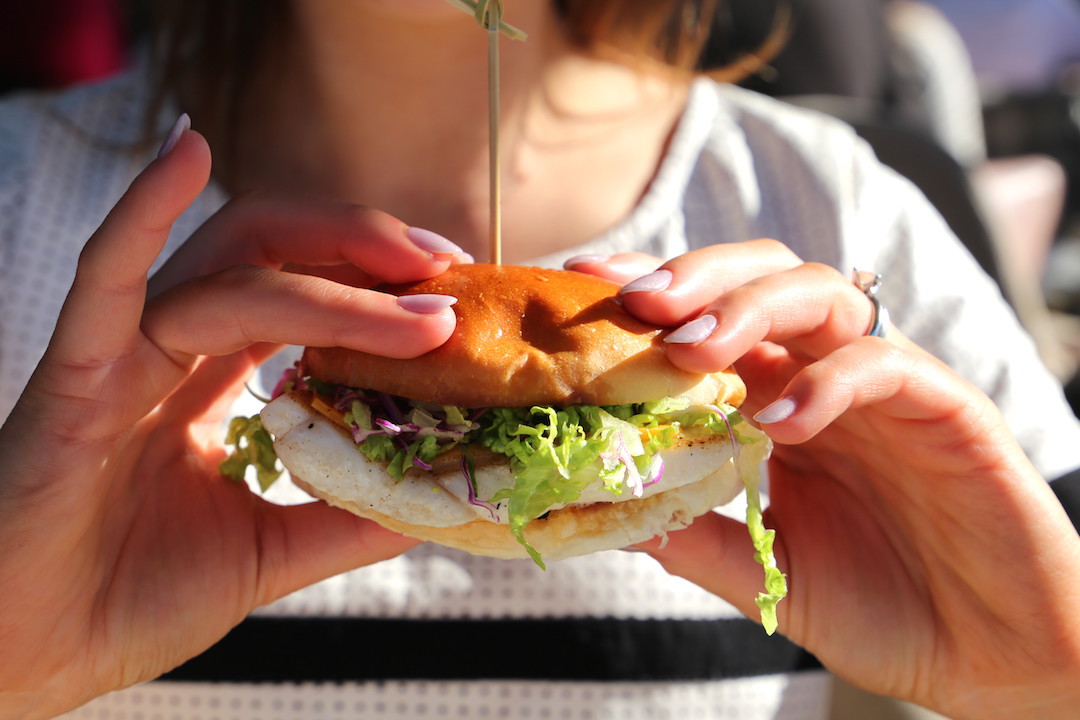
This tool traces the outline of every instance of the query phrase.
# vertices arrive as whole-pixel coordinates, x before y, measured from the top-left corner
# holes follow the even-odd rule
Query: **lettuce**
[[[481,442],[494,452],[508,456],[516,477],[516,486],[497,492],[490,502],[508,501],[509,528],[540,568],[546,567],[539,553],[529,544],[524,535],[526,525],[549,510],[553,505],[571,503],[580,496],[581,491],[597,480],[601,473],[597,462],[609,443],[610,432],[598,432],[584,416],[598,409],[582,407],[559,410],[549,407],[535,407],[528,410],[512,409],[495,409],[481,432]]]
[[[778,569],[773,548],[776,531],[766,528],[763,521],[763,515],[757,481],[744,480],[747,496],[747,525],[755,550],[755,560],[764,567],[765,581],[765,592],[760,592],[755,601],[759,609],[762,624],[767,634],[772,635],[778,627],[777,612],[777,605],[787,594],[786,575]]]
[[[219,472],[235,481],[240,482],[244,480],[246,469],[250,466],[255,468],[260,489],[264,492],[278,479],[282,472],[278,464],[271,435],[263,426],[259,414],[251,417],[233,417],[229,424],[225,444],[234,446],[233,451],[219,465]]]
[[[662,468],[658,452],[675,444],[681,431],[701,431],[727,434],[729,422],[712,410],[688,409],[689,403],[679,397],[656,402],[615,406],[534,407],[527,409],[491,409],[485,417],[480,434],[480,442],[494,452],[507,456],[517,479],[515,487],[504,489],[491,498],[492,502],[507,501],[510,530],[539,566],[545,567],[542,558],[525,537],[526,526],[554,506],[573,503],[586,487],[600,479],[608,491],[618,495],[628,489],[636,495],[642,494],[643,485],[658,481]],[[737,414],[733,408],[725,406],[724,413]]]

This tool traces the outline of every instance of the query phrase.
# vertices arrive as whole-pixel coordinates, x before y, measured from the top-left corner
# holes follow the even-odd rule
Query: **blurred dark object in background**
[[[940,9],[956,28],[967,46],[984,99],[987,150],[990,157],[1009,157],[1025,154],[1038,154],[1055,158],[1065,169],[1069,184],[1064,222],[1073,224],[1080,209],[1080,2],[1076,0],[924,0]]]
[[[984,110],[986,141],[990,157],[1004,157],[1035,153],[1052,157],[1062,165],[1068,178],[1067,206],[1064,221],[1067,225],[1075,223],[1080,212],[1080,76],[1075,87],[1069,87],[1069,83],[1039,91],[1029,91],[1002,96],[986,106]]]
[[[754,52],[771,33],[778,17],[787,17],[788,35],[784,48],[769,62],[770,70],[745,80],[743,86],[773,96],[814,95],[840,96],[877,104],[885,103],[890,90],[891,70],[888,51],[889,33],[884,19],[883,0],[729,0],[720,4],[711,41],[707,53],[707,62],[714,65],[733,61],[741,54]]]
[[[0,26],[0,93],[23,88],[53,88],[105,77],[123,68],[127,59],[127,46],[122,11],[114,0],[34,0],[30,2],[7,0],[4,4]]]

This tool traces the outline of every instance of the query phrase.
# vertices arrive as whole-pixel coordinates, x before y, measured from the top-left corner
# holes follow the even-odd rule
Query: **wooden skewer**
[[[528,36],[523,31],[502,21],[502,0],[447,0],[453,5],[473,15],[480,25],[488,31],[488,60],[489,150],[489,208],[490,262],[501,265],[501,165],[499,131],[500,108],[499,37],[501,32],[516,40],[525,40]]]
[[[501,241],[501,167],[499,134],[500,102],[499,43],[501,15],[500,0],[490,0],[487,9],[486,25],[488,32],[488,94],[489,116],[489,206],[490,262],[499,266],[502,260]]]

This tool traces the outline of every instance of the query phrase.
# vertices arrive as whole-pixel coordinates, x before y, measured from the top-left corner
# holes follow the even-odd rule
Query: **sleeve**
[[[881,273],[885,281],[880,295],[890,309],[894,325],[987,393],[1003,413],[1020,443],[1043,476],[1052,481],[1080,467],[1080,424],[1064,397],[1060,383],[1044,365],[1033,342],[1000,291],[915,186],[878,162],[869,148],[860,143],[854,163],[854,218],[845,250],[849,265]]]

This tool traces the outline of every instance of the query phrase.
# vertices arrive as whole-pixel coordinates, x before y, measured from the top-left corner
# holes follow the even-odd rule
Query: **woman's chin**
[[[361,0],[362,3],[384,14],[402,18],[425,19],[442,19],[447,17],[462,16],[463,12],[446,0]]]

